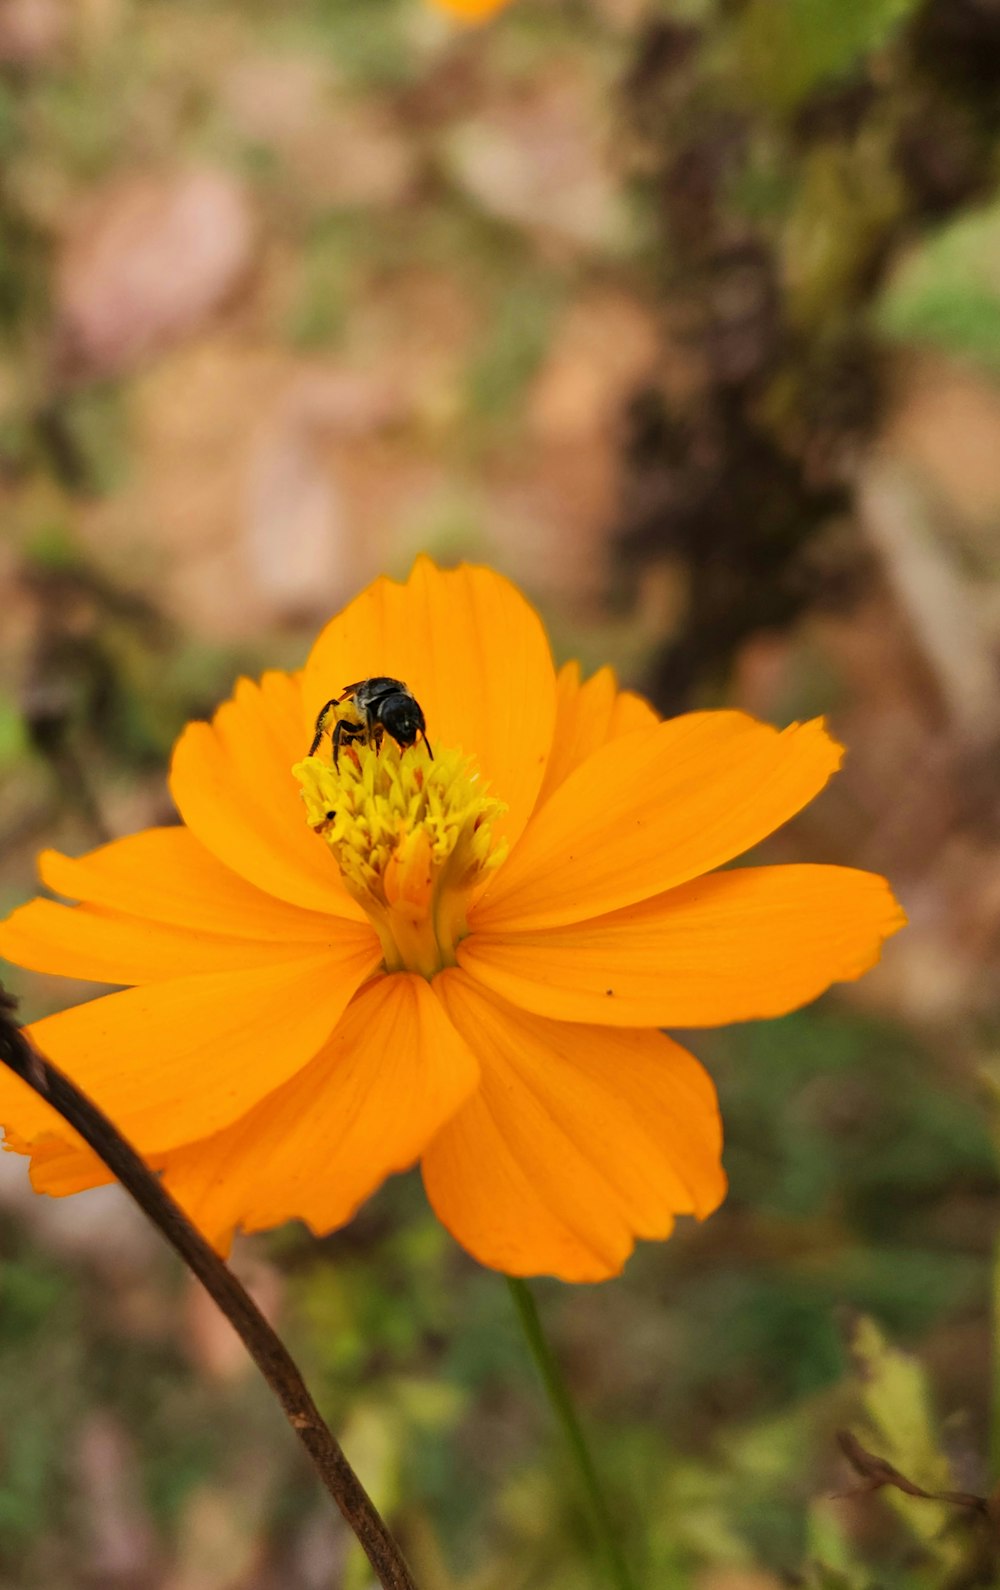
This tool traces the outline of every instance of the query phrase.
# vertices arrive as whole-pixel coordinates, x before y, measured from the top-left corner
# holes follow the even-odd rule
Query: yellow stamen
[[[474,760],[458,750],[436,750],[433,762],[423,745],[401,750],[387,737],[379,747],[360,745],[340,749],[339,768],[313,754],[292,769],[301,786],[310,825],[326,840],[340,867],[346,887],[365,910],[379,933],[388,972],[405,969],[431,977],[443,967],[456,964],[455,949],[467,932],[467,908],[479,884],[503,859],[507,846],[493,843],[491,826],[506,808],[486,792]]]

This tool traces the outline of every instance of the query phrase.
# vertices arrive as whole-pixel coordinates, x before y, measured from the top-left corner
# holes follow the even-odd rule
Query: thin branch
[[[870,1493],[889,1487],[909,1496],[970,1510],[983,1515],[989,1515],[990,1505],[986,1498],[970,1493],[951,1491],[927,1491],[908,1478],[886,1460],[868,1451],[850,1431],[840,1430],[835,1433],[837,1441],[846,1459],[865,1483],[844,1494],[852,1496]]]
[[[364,1550],[383,1590],[416,1590],[415,1582],[398,1546],[337,1441],[320,1414],[290,1353],[239,1281],[207,1243],[137,1154],[102,1112],[30,1043],[14,1016],[16,1004],[0,985],[0,1061],[31,1087],[65,1119],[104,1162],[201,1283],[239,1335],[309,1455],[317,1474]]]

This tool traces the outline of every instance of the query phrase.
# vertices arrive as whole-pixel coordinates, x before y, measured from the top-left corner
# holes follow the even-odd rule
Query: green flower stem
[[[991,1322],[992,1344],[992,1378],[989,1443],[990,1447],[991,1469],[995,1483],[1000,1483],[1000,1237],[994,1243],[992,1270],[992,1318]]]
[[[523,1280],[507,1276],[507,1284],[530,1351],[541,1377],[553,1411],[564,1435],[590,1506],[591,1525],[606,1562],[610,1582],[619,1590],[637,1590],[622,1553],[616,1535],[615,1526],[591,1454],[564,1378],[552,1348],[545,1334],[532,1292]]]

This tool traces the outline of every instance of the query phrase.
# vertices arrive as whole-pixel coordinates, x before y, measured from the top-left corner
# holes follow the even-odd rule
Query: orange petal
[[[478,1065],[424,979],[407,973],[376,979],[357,994],[327,1045],[304,1070],[226,1131],[166,1157],[165,1184],[216,1246],[226,1247],[234,1228],[261,1229],[302,1217],[320,1235],[344,1223],[389,1174],[413,1164],[430,1138],[476,1086]]]
[[[630,690],[619,690],[615,698],[609,726],[608,739],[614,739],[623,734],[640,730],[649,730],[662,721],[661,716],[645,698]]]
[[[177,979],[108,995],[37,1022],[28,1030],[42,1052],[91,1095],[145,1155],[205,1136],[232,1122],[301,1069],[322,1047],[360,982],[374,970],[382,953],[372,930],[341,923],[342,938],[336,955],[313,956],[281,965]],[[50,1109],[11,1074],[0,1075],[0,1122],[24,1141],[51,1132],[64,1136]]]
[[[555,715],[555,679],[548,643],[538,615],[510,582],[488,569],[464,566],[452,571],[439,571],[427,558],[418,558],[406,585],[380,578],[326,627],[314,646],[304,673],[303,753],[314,718],[326,702],[354,682],[379,674],[403,679],[424,709],[431,744],[459,748],[476,756],[484,780],[510,810],[495,830],[510,841],[520,833],[536,800],[551,745]]]
[[[45,1137],[28,1145],[20,1145],[18,1151],[31,1154],[30,1179],[34,1191],[58,1197],[67,1196],[111,1183],[116,1179],[97,1155],[63,1123],[59,1122],[68,1138]]]
[[[83,905],[71,908],[36,898],[0,924],[0,955],[13,963],[41,972],[99,982],[134,985],[209,972],[247,970],[254,966],[268,966],[318,954],[324,948],[335,954],[346,924],[333,917],[320,918],[325,924],[325,940],[257,940],[204,933]]]
[[[879,959],[881,942],[906,922],[885,880],[871,873],[830,866],[803,865],[737,869],[701,878],[641,904],[582,923],[521,933],[474,934],[459,946],[459,963],[476,979],[518,1005],[553,1018],[626,1026],[710,1026],[782,1014],[814,999],[833,982],[857,979]]]
[[[717,867],[759,842],[815,796],[838,766],[842,753],[818,720],[780,732],[737,711],[691,713],[605,744],[566,780],[534,815],[525,835],[475,908],[473,926],[484,931],[524,930],[575,922],[651,897]]]
[[[300,790],[290,770],[308,749],[303,730],[302,694],[298,679],[286,674],[269,673],[257,684],[240,679],[233,698],[221,706],[210,723],[190,723],[175,746],[169,783],[177,807],[191,831],[223,864],[265,892],[302,907],[359,920],[363,913],[343,887],[338,868],[326,844],[309,829]]]
[[[538,804],[542,804],[557,787],[592,754],[611,740],[638,729],[650,729],[660,721],[653,708],[635,693],[618,690],[614,673],[610,668],[603,668],[581,684],[579,664],[572,662],[561,667],[557,679],[557,712],[552,748]]]
[[[425,1184],[434,1210],[458,1241],[483,1263],[514,1275],[551,1274],[568,1281],[598,1280],[619,1272],[638,1237],[663,1238],[670,1233],[675,1213],[709,1214],[723,1198],[726,1183],[719,1163],[721,1131],[713,1086],[695,1059],[661,1033],[642,1031],[616,1031],[549,1021],[517,1009],[478,988],[459,971],[446,971],[435,982],[450,1016],[476,1053],[483,1073],[479,1089],[436,1136],[422,1158]]]
[[[585,682],[581,682],[579,665],[574,661],[563,666],[558,672],[556,718],[552,747],[539,799],[539,806],[589,756],[606,743],[617,691],[614,673],[609,667],[602,668]]]
[[[329,911],[316,912],[293,906],[257,888],[218,861],[187,829],[175,827],[150,829],[107,844],[75,859],[50,849],[38,857],[41,880],[56,893],[100,907],[196,931],[255,939],[327,941],[330,929]]]
[[[68,1196],[115,1182],[115,1177],[101,1159],[55,1111],[49,1111],[53,1133],[27,1140],[11,1129],[6,1129],[3,1148],[30,1157],[29,1175],[34,1192],[56,1197]],[[148,1161],[150,1168],[157,1171],[161,1169],[159,1157],[153,1156]]]

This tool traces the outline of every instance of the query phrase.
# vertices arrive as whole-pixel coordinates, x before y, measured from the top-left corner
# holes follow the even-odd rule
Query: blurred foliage
[[[997,1198],[997,1171],[975,1093],[942,1089],[929,1056],[889,1031],[829,1007],[719,1038],[714,1063],[729,1131],[730,1202],[704,1229],[638,1253],[623,1284],[584,1291],[540,1283],[539,1298],[583,1403],[641,1584],[698,1584],[708,1568],[786,1576],[801,1570],[816,1585],[934,1587],[965,1558],[947,1507],[886,1493],[847,1502],[828,1499],[854,1487],[836,1459],[835,1428],[854,1426],[870,1449],[928,1490],[952,1484],[941,1426],[931,1416],[928,1370],[889,1343],[939,1340],[936,1363],[961,1381],[963,1347],[947,1345],[956,1322],[984,1308],[990,1285],[989,1231],[961,1222],[961,1204],[972,1196]],[[380,1503],[392,1513],[430,1590],[599,1584],[584,1508],[544,1407],[501,1282],[466,1261],[426,1210],[415,1177],[395,1178],[345,1232],[317,1244],[292,1226],[257,1245],[288,1278],[285,1328],[320,1402]],[[184,1339],[171,1282],[160,1294],[153,1336],[121,1334],[131,1292],[171,1273],[154,1252],[108,1289],[81,1265],[47,1257],[10,1226],[4,1238],[0,1311],[0,1419],[6,1454],[0,1563],[24,1590],[51,1583],[53,1538],[69,1576],[81,1521],[66,1506],[74,1435],[97,1408],[119,1417],[141,1450],[141,1492],[163,1542],[171,1542],[206,1485],[238,1484],[245,1463],[266,1461],[266,1496],[257,1524],[273,1566],[297,1584],[286,1525],[323,1509],[256,1382],[207,1382],[176,1344]],[[985,1410],[974,1407],[960,1446],[976,1477],[985,1473]],[[342,1583],[364,1585],[361,1561],[352,1558]]]
[[[777,8],[762,0],[752,0],[737,13],[737,20],[725,48],[732,51],[731,70],[740,75],[765,112],[784,114],[794,111],[810,93],[852,72],[866,56],[882,48],[906,19],[917,9],[917,0],[801,0]]]
[[[983,365],[992,375],[1000,371],[1000,288],[996,262],[1000,253],[1000,210],[993,206],[965,215],[926,240],[903,263],[886,292],[879,311],[879,324],[886,334],[907,343],[928,345]]]
[[[994,338],[990,283],[996,266],[985,210],[977,225],[976,206],[992,194],[996,181],[1000,52],[994,8],[977,0],[860,0],[838,5],[812,0],[779,5],[751,0],[679,18],[670,13],[647,23],[626,83],[628,110],[642,147],[661,238],[657,261],[675,315],[680,314],[687,356],[695,349],[703,379],[697,394],[654,383],[633,409],[629,448],[633,491],[622,516],[620,542],[633,583],[664,560],[684,571],[686,607],[653,662],[652,679],[660,703],[676,710],[726,678],[738,649],[752,633],[786,627],[817,601],[843,599],[863,572],[863,553],[846,554],[839,591],[815,576],[814,551],[835,519],[850,520],[857,454],[877,431],[889,397],[884,336],[991,363]]]

